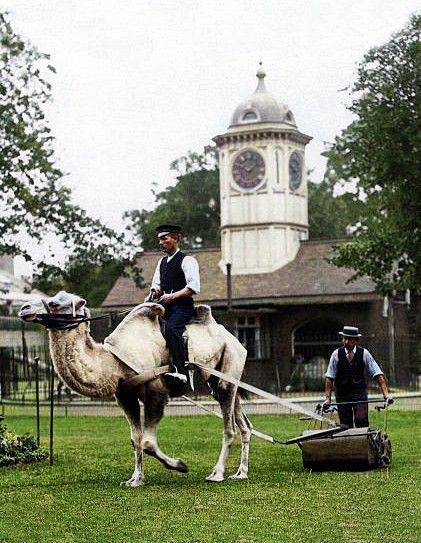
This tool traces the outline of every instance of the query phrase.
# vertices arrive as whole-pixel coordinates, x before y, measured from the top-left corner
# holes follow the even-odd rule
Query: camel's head
[[[42,320],[42,315],[68,315],[73,317],[86,315],[86,300],[76,295],[64,291],[60,291],[55,296],[31,301],[24,304],[21,308],[18,315],[21,318],[26,321],[34,321],[38,319]]]
[[[59,315],[85,316],[86,312],[85,310],[86,304],[86,300],[76,295],[64,291],[60,291],[55,296],[41,300],[43,303],[47,312],[51,314]]]

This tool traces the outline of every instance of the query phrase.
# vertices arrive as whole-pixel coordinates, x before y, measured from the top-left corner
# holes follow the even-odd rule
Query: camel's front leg
[[[147,388],[144,400],[145,412],[145,419],[144,430],[142,440],[142,449],[145,453],[157,459],[168,469],[178,471],[184,473],[188,471],[186,464],[181,460],[177,458],[173,458],[167,455],[159,448],[157,438],[157,426],[163,416],[165,405],[167,401],[167,394],[160,389],[158,383],[154,383]]]
[[[187,466],[180,458],[173,458],[167,455],[159,448],[156,435],[156,424],[152,424],[147,427],[146,422],[142,442],[142,448],[145,454],[147,454],[157,459],[168,469],[178,471],[185,474],[188,470]]]
[[[130,427],[131,435],[131,442],[134,449],[135,464],[133,474],[127,481],[123,481],[121,484],[126,486],[135,487],[143,485],[144,483],[142,444],[142,431],[140,417],[140,408],[139,401],[136,395],[125,392],[124,394],[117,392],[116,395],[117,402],[124,412]]]
[[[224,428],[223,435],[222,445],[219,457],[210,475],[206,477],[206,480],[210,482],[220,482],[224,480],[224,475],[226,463],[228,457],[229,451],[235,436],[234,421],[234,406],[235,388],[233,385],[226,383],[220,383],[217,393],[218,400],[220,404],[223,417]]]

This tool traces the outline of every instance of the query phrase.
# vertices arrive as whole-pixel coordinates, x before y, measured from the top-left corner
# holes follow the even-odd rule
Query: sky
[[[56,163],[67,174],[65,182],[72,189],[74,201],[86,209],[90,215],[117,229],[122,227],[121,216],[126,209],[153,208],[152,182],[162,189],[175,181],[168,164],[190,150],[200,151],[217,135],[225,132],[235,107],[255,90],[257,82],[255,75],[261,59],[267,75],[265,82],[269,92],[293,111],[299,129],[313,138],[306,151],[307,167],[313,170],[311,180],[321,181],[326,161],[321,155],[326,146],[352,119],[346,107],[350,97],[343,89],[355,82],[357,65],[368,50],[387,41],[392,33],[402,28],[412,13],[421,7],[421,1],[411,0],[127,0],[0,0],[0,8],[9,12],[14,29],[42,52],[49,54],[57,73],[51,78],[53,101],[46,110],[55,141]]]

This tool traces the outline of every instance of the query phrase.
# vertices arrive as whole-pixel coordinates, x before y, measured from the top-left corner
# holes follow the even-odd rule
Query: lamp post
[[[231,267],[232,267],[231,263],[227,262],[226,264],[227,278],[227,309],[230,310],[232,309],[232,284]]]

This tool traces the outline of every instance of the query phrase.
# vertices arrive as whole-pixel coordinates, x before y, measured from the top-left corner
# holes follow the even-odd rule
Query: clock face
[[[247,189],[251,189],[256,187],[263,181],[265,174],[265,163],[263,158],[257,151],[251,150],[246,150],[239,154],[235,160],[232,169],[233,180],[242,188]]]
[[[297,152],[293,152],[290,157],[289,164],[289,185],[291,190],[296,191],[300,187],[302,180],[302,161],[301,157]]]

